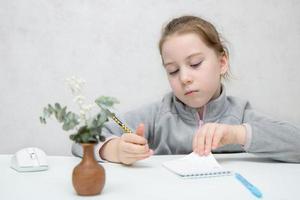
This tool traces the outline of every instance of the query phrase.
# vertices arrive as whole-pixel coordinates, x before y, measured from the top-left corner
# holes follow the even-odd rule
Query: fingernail
[[[205,155],[209,155],[210,151],[208,150],[206,150],[205,153]]]

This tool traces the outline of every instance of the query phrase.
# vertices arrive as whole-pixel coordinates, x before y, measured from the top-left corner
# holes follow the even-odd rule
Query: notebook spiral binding
[[[219,171],[217,172],[209,172],[194,174],[181,175],[181,177],[186,178],[201,178],[216,177],[225,176],[229,176],[233,175],[233,172],[231,171]]]

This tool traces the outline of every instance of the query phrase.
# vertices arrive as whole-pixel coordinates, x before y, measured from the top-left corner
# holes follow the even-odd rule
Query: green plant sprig
[[[70,135],[70,139],[78,143],[96,143],[99,141],[104,141],[105,137],[101,135],[102,131],[103,125],[109,120],[110,114],[109,108],[112,108],[115,104],[120,102],[116,98],[105,96],[101,96],[95,100],[95,103],[101,108],[100,112],[86,121],[83,126],[78,127],[80,123],[80,116],[71,111],[67,111],[67,107],[62,107],[59,103],[55,103],[53,107],[50,103],[49,105],[43,109],[43,113],[40,117],[40,121],[43,125],[47,123],[46,119],[47,119],[54,115],[57,121],[63,124],[62,129],[66,131],[72,130],[76,128],[79,128],[75,133]]]
[[[62,125],[63,130],[67,131],[70,130],[74,128],[80,123],[79,120],[80,117],[76,114],[72,112],[67,112],[67,107],[62,107],[59,103],[55,103],[53,107],[51,104],[47,104],[49,105],[43,109],[43,114],[44,115],[40,116],[40,121],[42,124],[46,124],[47,123],[46,119],[52,117],[50,116],[54,115],[58,122],[63,123],[63,127]]]

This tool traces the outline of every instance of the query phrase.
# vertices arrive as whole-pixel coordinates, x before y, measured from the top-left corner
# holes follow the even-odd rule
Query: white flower
[[[67,78],[66,81],[67,84],[71,90],[73,95],[75,96],[73,100],[79,107],[80,121],[83,122],[87,123],[87,117],[92,109],[92,108],[96,106],[92,104],[85,104],[86,98],[83,94],[83,88],[86,83],[83,79],[73,76],[71,78]]]
[[[70,77],[72,78],[67,78],[66,81],[67,85],[69,86],[71,90],[73,95],[77,95],[82,93],[83,87],[85,85],[86,81],[80,78],[78,78],[74,76]]]
[[[72,100],[75,102],[79,105],[83,105],[83,101],[84,102],[86,98],[82,95],[77,95],[79,96],[74,96],[76,97]]]

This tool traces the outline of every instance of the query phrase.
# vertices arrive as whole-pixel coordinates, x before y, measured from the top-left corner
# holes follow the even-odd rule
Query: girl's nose
[[[181,81],[184,85],[192,83],[192,78],[191,71],[190,73],[187,69],[183,69],[183,67],[180,71],[180,79]]]

